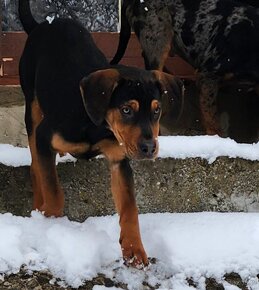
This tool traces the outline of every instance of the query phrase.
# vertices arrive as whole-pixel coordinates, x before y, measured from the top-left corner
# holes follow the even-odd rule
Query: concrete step
[[[233,211],[259,211],[259,163],[238,158],[232,159],[221,157],[211,164],[199,158],[193,158],[181,160],[168,158],[151,161],[133,161],[132,165],[135,177],[135,187],[138,206],[141,213],[156,212],[185,212],[218,211],[222,212]],[[108,215],[115,213],[110,187],[110,176],[107,161],[102,158],[86,161],[79,161],[74,163],[59,164],[57,168],[65,194],[66,201],[65,206],[65,214],[73,220],[83,221],[90,216]],[[32,203],[32,193],[28,166],[12,168],[0,164],[0,213],[9,212],[18,215],[26,216],[30,214]]]

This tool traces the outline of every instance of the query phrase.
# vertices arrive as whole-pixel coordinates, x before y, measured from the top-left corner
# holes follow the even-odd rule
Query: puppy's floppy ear
[[[183,82],[178,78],[166,73],[157,70],[153,70],[152,72],[157,80],[159,81],[162,97],[162,115],[169,114],[174,119],[172,120],[177,120],[181,115],[183,110],[184,100],[184,91],[185,91]]]
[[[90,74],[89,76],[83,78],[80,83],[80,88],[83,101],[86,111],[88,115],[94,124],[99,125],[104,121],[109,105],[111,96],[113,92],[117,85],[120,78],[120,74],[118,70],[114,69],[106,69],[104,70],[99,70]]]

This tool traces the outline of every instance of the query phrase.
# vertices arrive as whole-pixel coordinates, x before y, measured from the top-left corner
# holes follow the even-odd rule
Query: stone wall
[[[85,27],[91,31],[117,31],[118,21],[118,0],[68,0],[70,1],[62,0],[35,0],[31,2],[31,8],[34,16],[38,22],[42,22],[47,16],[68,17],[79,20]],[[22,29],[17,12],[17,8],[18,0],[3,0],[2,3],[3,17],[2,26],[4,31],[18,31]]]

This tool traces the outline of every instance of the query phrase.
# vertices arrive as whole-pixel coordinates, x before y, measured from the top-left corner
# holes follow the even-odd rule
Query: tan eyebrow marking
[[[139,111],[139,102],[136,100],[131,100],[129,101],[123,105],[126,105],[127,107],[127,105],[131,107],[135,112]]]

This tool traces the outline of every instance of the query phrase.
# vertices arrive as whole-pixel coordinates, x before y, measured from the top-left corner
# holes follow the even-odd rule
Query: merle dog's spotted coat
[[[200,93],[200,102],[204,125],[208,134],[221,133],[217,116],[216,99],[219,87],[222,81],[246,82],[250,90],[259,91],[259,5],[248,0],[239,1],[233,0],[199,0],[194,1],[182,0],[137,0],[133,1],[125,0],[122,9],[122,23],[119,47],[112,63],[117,63],[123,55],[129,39],[129,32],[132,27],[140,41],[147,69],[162,69],[173,44],[173,52],[180,56],[197,69],[198,75],[197,82]]]

